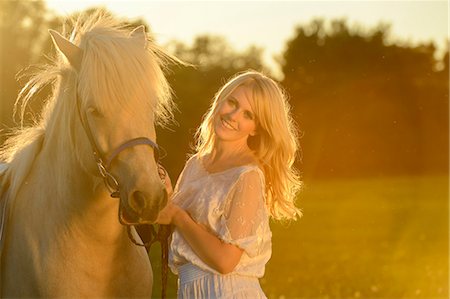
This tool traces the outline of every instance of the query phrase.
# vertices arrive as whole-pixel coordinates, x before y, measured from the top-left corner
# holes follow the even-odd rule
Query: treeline
[[[297,161],[305,179],[401,175],[448,174],[448,117],[449,59],[448,50],[442,62],[435,59],[436,50],[433,44],[415,46],[406,44],[399,45],[386,43],[390,27],[380,26],[370,30],[354,30],[343,20],[327,22],[316,20],[307,24],[298,26],[292,39],[288,41],[279,59],[284,79],[280,82],[288,92],[294,115],[301,133],[302,153]],[[158,130],[158,142],[164,147],[167,154],[163,161],[173,178],[178,175],[188,152],[192,152],[193,138],[195,131],[215,92],[234,73],[248,69],[262,70],[270,74],[262,61],[263,48],[251,47],[243,52],[237,52],[221,36],[199,36],[189,45],[175,41],[166,46],[171,52],[195,67],[172,66],[166,73],[176,96],[179,111],[175,114],[178,125]],[[12,107],[21,85],[15,77],[20,70],[31,64],[45,61],[44,54],[54,52],[47,31],[48,27],[62,31],[62,17],[50,14],[42,1],[1,1],[0,6],[0,101],[1,105],[0,120],[4,134],[14,123],[12,117]],[[49,92],[44,90],[41,94],[41,101],[32,103],[31,110],[38,111]],[[137,20],[134,25],[146,22]]]
[[[304,136],[302,140],[304,152],[304,171],[316,177],[353,176],[374,176],[411,174],[448,173],[449,58],[448,49],[442,62],[434,58],[436,49],[433,44],[415,46],[386,44],[389,27],[381,26],[368,32],[352,32],[344,21],[334,21],[329,32],[325,28],[323,21],[315,21],[308,25],[297,28],[295,37],[289,41],[283,54],[282,68],[285,78],[282,82],[292,96],[293,107]]]

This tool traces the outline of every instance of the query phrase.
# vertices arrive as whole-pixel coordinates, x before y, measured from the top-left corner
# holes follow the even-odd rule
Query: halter
[[[124,150],[139,145],[148,145],[153,148],[154,158],[158,167],[158,173],[162,181],[164,182],[167,173],[159,162],[160,154],[160,148],[155,142],[146,137],[140,137],[134,138],[123,143],[113,150],[109,156],[104,155],[106,163],[103,162],[103,157],[94,137],[88,122],[86,121],[81,112],[79,96],[77,91],[76,101],[79,118],[83,128],[88,138],[99,173],[103,180],[106,187],[109,191],[112,198],[120,198],[120,186],[118,181],[109,170],[114,159]],[[145,247],[148,252],[152,244],[158,241],[161,243],[162,273],[161,280],[162,278],[162,298],[166,298],[166,292],[168,273],[168,239],[171,233],[171,225],[160,225],[158,231],[156,232],[154,227],[150,224],[150,240],[143,243],[136,241],[131,231],[131,225],[126,225],[129,239],[136,245]]]
[[[114,159],[123,151],[128,148],[133,147],[137,145],[147,145],[151,146],[154,152],[154,158],[157,163],[159,168],[161,167],[159,163],[159,146],[153,141],[146,137],[138,137],[127,141],[123,143],[113,150],[110,155],[105,157],[106,164],[102,161],[104,161],[100,150],[93,135],[90,127],[88,123],[83,116],[81,112],[79,97],[77,93],[77,108],[79,117],[83,128],[89,140],[93,153],[94,158],[100,175],[103,179],[106,187],[111,192],[110,196],[114,198],[119,198],[119,184],[117,180],[109,171],[109,169]]]

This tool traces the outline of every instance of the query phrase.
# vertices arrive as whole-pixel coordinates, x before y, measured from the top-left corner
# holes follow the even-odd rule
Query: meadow
[[[273,255],[266,268],[266,274],[261,280],[261,285],[269,298],[434,298],[449,298],[449,249],[448,245],[449,231],[449,192],[447,176],[429,176],[425,177],[403,177],[337,180],[306,182],[298,203],[305,215],[297,222],[286,223],[272,222],[273,240]],[[159,248],[155,247],[150,254],[155,274],[154,298],[160,297],[160,267]],[[176,276],[170,273],[168,297],[176,297]]]

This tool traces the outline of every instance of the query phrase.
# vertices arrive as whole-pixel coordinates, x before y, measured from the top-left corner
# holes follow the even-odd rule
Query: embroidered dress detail
[[[205,169],[199,156],[194,154],[188,161],[174,189],[173,202],[187,211],[196,222],[202,225],[224,242],[235,245],[244,250],[240,260],[233,272],[225,275],[221,274],[203,262],[194,252],[179,232],[175,228],[170,246],[169,257],[169,266],[174,273],[179,275],[179,298],[265,298],[258,281],[264,274],[265,266],[271,255],[271,233],[269,225],[269,216],[265,203],[264,191],[265,185],[263,173],[257,165],[245,165],[232,168],[220,172],[210,173]],[[197,293],[203,290],[210,293]]]

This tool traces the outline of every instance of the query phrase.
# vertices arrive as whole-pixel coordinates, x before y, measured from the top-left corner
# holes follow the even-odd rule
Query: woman
[[[234,77],[219,90],[197,133],[197,152],[187,161],[174,190],[171,201],[158,217],[158,223],[176,226],[171,239],[169,264],[173,272],[179,275],[178,298],[266,298],[257,280],[264,275],[265,265],[271,257],[271,232],[269,226],[269,216],[278,219],[294,219],[302,214],[294,204],[294,200],[301,183],[293,165],[298,148],[296,132],[289,111],[289,107],[282,89],[271,79],[258,72],[248,71]]]

